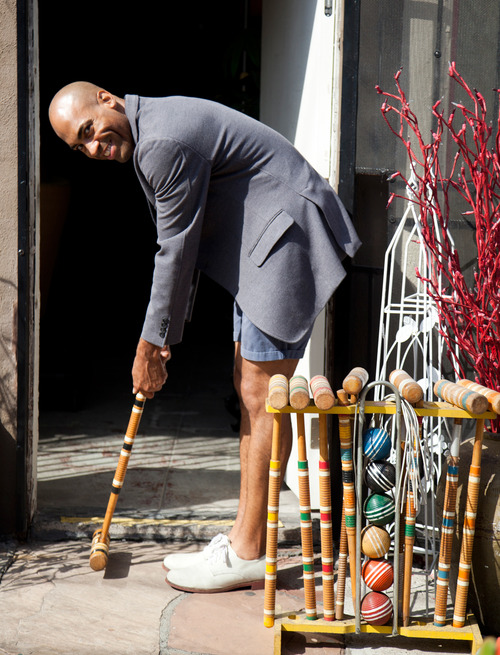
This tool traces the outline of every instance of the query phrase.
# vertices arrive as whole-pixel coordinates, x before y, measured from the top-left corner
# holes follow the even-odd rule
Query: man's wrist
[[[161,350],[161,346],[159,346],[152,344],[141,337],[138,344],[137,349],[137,354],[142,356],[151,357],[157,355]]]

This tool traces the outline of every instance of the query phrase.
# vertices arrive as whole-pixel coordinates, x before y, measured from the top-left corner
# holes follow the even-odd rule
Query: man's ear
[[[97,92],[97,98],[98,104],[103,104],[107,105],[112,108],[115,106],[116,102],[115,96],[102,89]]]

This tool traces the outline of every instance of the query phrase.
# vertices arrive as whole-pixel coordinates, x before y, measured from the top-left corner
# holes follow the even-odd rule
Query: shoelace
[[[228,563],[228,550],[230,542],[227,536],[222,534],[219,534],[211,540],[211,541],[204,549],[205,558],[209,560],[211,564],[224,563]]]

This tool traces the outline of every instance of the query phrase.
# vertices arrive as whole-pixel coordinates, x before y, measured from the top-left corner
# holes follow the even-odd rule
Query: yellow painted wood
[[[465,410],[461,409],[443,401],[437,402],[424,402],[422,408],[415,408],[415,413],[419,416],[431,416],[447,418],[497,419],[497,414],[491,411],[486,412],[480,415],[472,414]],[[266,402],[266,411],[270,413],[289,413],[332,414],[347,414],[354,415],[358,410],[358,405],[340,406],[336,405],[327,410],[319,410],[312,401],[304,410],[297,410],[288,405],[279,410],[274,409]],[[396,404],[383,401],[371,401],[365,403],[364,410],[366,414],[396,414]]]
[[[450,620],[449,625],[441,627],[435,627],[432,621],[414,621],[407,627],[400,626],[397,633],[401,636],[412,638],[467,641],[471,643],[471,654],[475,654],[483,643],[483,639],[474,616],[472,614],[467,617],[467,624],[462,628],[453,628]],[[275,646],[274,655],[281,655],[281,641],[283,632],[292,632],[336,634],[354,634],[356,630],[354,619],[326,621],[320,618],[315,621],[307,619],[305,613],[295,614],[290,613],[276,618],[275,629]],[[360,630],[364,634],[393,634],[393,624],[384,626],[373,626],[362,622]]]
[[[113,524],[129,527],[145,525],[177,526],[192,525],[208,525],[232,527],[234,524],[234,520],[224,519],[217,520],[215,519],[155,519],[151,518],[137,519],[130,517],[113,517]],[[104,517],[71,517],[61,516],[59,520],[63,523],[74,524],[90,525],[102,523]],[[280,520],[277,527],[284,527]]]

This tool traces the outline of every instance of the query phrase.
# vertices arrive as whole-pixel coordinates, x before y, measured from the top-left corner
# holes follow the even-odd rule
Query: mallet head
[[[96,571],[103,570],[107,564],[109,553],[109,547],[110,539],[108,533],[103,541],[101,541],[102,530],[100,529],[95,531],[93,535],[91,551],[89,561],[91,568]]]

